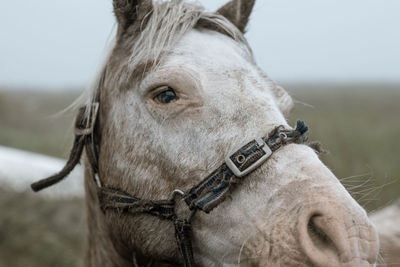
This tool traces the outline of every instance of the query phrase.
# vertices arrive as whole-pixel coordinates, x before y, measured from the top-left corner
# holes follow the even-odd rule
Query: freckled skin
[[[288,114],[293,104],[291,99],[284,89],[275,85],[255,64],[252,58],[242,45],[225,35],[211,30],[193,29],[180,40],[174,49],[153,72],[149,73],[129,90],[122,90],[116,86],[112,71],[107,73],[104,89],[101,93],[99,174],[105,187],[119,188],[136,197],[148,199],[166,199],[175,188],[186,191],[199,182],[224,161],[225,156],[241,143],[257,136],[264,136],[279,125],[288,126],[283,114]],[[325,232],[336,232],[345,239],[335,240],[337,248],[328,247],[324,250],[334,255],[325,259],[328,266],[373,266],[376,259],[376,237],[364,210],[354,201],[336,178],[320,161],[312,149],[304,145],[291,144],[283,147],[274,153],[269,160],[249,176],[234,190],[229,198],[209,214],[197,213],[193,219],[193,241],[195,259],[199,266],[237,266],[239,261],[241,266],[324,266],[325,257],[314,246],[321,238],[317,236],[316,241],[307,235],[308,216],[324,214],[325,221],[316,221]],[[173,224],[147,215],[131,216],[99,211],[90,169],[86,168],[86,176],[89,228],[88,266],[131,266],[134,256],[142,262],[155,259],[160,267],[163,260],[179,264],[180,258],[175,242]],[[180,100],[166,105],[161,105],[153,101],[151,91],[155,84],[172,86]],[[115,58],[128,57],[129,50],[114,49],[109,66],[111,70],[118,67]],[[344,242],[354,227],[358,230],[348,242]],[[369,238],[373,241],[368,244],[363,241]]]

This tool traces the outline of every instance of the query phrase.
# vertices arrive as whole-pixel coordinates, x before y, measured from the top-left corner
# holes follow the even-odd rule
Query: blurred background
[[[289,119],[292,124],[298,119],[306,120],[311,129],[310,140],[321,140],[329,153],[320,157],[342,181],[354,198],[370,212],[388,205],[400,197],[400,118],[400,31],[400,2],[396,0],[324,0],[258,0],[246,34],[258,63],[268,75],[286,88],[295,100],[296,105]],[[0,145],[66,159],[72,142],[72,114],[53,116],[68,106],[93,79],[103,59],[116,28],[111,0],[61,1],[44,0],[40,1],[0,1]],[[0,266],[81,266],[84,243],[85,219],[83,199],[77,197],[42,197],[13,186],[13,178],[0,177]],[[208,10],[215,10],[227,1],[201,0]],[[5,163],[0,161],[0,169],[6,169]]]

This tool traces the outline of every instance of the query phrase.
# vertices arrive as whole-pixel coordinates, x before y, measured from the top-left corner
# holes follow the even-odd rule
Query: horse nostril
[[[313,215],[310,219],[307,226],[307,234],[315,248],[319,250],[327,257],[332,259],[337,258],[338,260],[339,252],[331,238],[327,232],[328,229],[323,229],[327,227],[327,226],[324,222],[322,215]]]
[[[316,246],[317,247],[333,248],[334,246],[333,242],[327,234],[321,228],[317,226],[315,221],[317,221],[320,216],[321,215],[314,215],[316,216],[312,216],[308,224],[308,233],[311,239]]]
[[[344,234],[345,230],[341,227],[336,219],[319,213],[314,213],[303,217],[299,222],[299,229],[300,244],[304,252],[309,258],[313,265],[318,266],[340,266],[340,254],[343,249],[342,241],[346,238],[339,237]]]
[[[321,266],[325,267],[336,266],[374,266],[376,260],[378,249],[378,243],[375,230],[366,217],[353,217],[354,215],[335,205],[330,206],[327,204],[321,213],[321,208],[320,210],[302,214],[298,223],[299,244],[304,253],[308,258],[313,266]]]

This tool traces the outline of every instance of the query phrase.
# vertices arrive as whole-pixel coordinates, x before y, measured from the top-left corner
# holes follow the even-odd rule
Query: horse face
[[[101,108],[100,127],[101,135],[99,173],[105,186],[122,189],[135,196],[146,199],[166,199],[175,188],[186,192],[222,163],[227,154],[243,142],[258,136],[264,136],[279,124],[288,127],[284,115],[291,109],[291,99],[284,90],[273,83],[257,66],[247,46],[219,32],[195,27],[186,33],[155,67],[134,83],[125,81],[117,86],[113,70],[120,68],[120,59],[132,57],[128,41],[120,38],[110,57],[104,90],[101,94]],[[269,160],[243,180],[229,198],[208,214],[197,212],[193,219],[195,260],[202,266],[222,265],[260,266],[370,266],[375,263],[378,249],[376,233],[365,212],[351,197],[336,178],[320,161],[312,149],[304,145],[292,144],[283,147],[274,153]],[[112,214],[107,214],[108,220],[114,225],[113,234],[121,238],[126,246],[139,250],[140,254],[165,260],[176,260],[178,254],[173,235],[173,227],[167,222],[141,215],[136,217],[120,216],[118,221]]]

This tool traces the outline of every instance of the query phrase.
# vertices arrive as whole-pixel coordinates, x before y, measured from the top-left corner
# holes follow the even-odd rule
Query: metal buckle
[[[99,108],[99,102],[95,102],[91,104],[89,118],[85,118],[86,107],[82,107],[79,112],[76,122],[75,131],[74,129],[75,135],[81,136],[79,135],[89,135],[93,133],[93,131],[97,117]]]
[[[236,177],[242,177],[248,174],[254,170],[267,160],[271,156],[272,152],[269,147],[261,137],[257,137],[252,140],[244,143],[236,150],[227,156],[225,160],[226,164]]]

